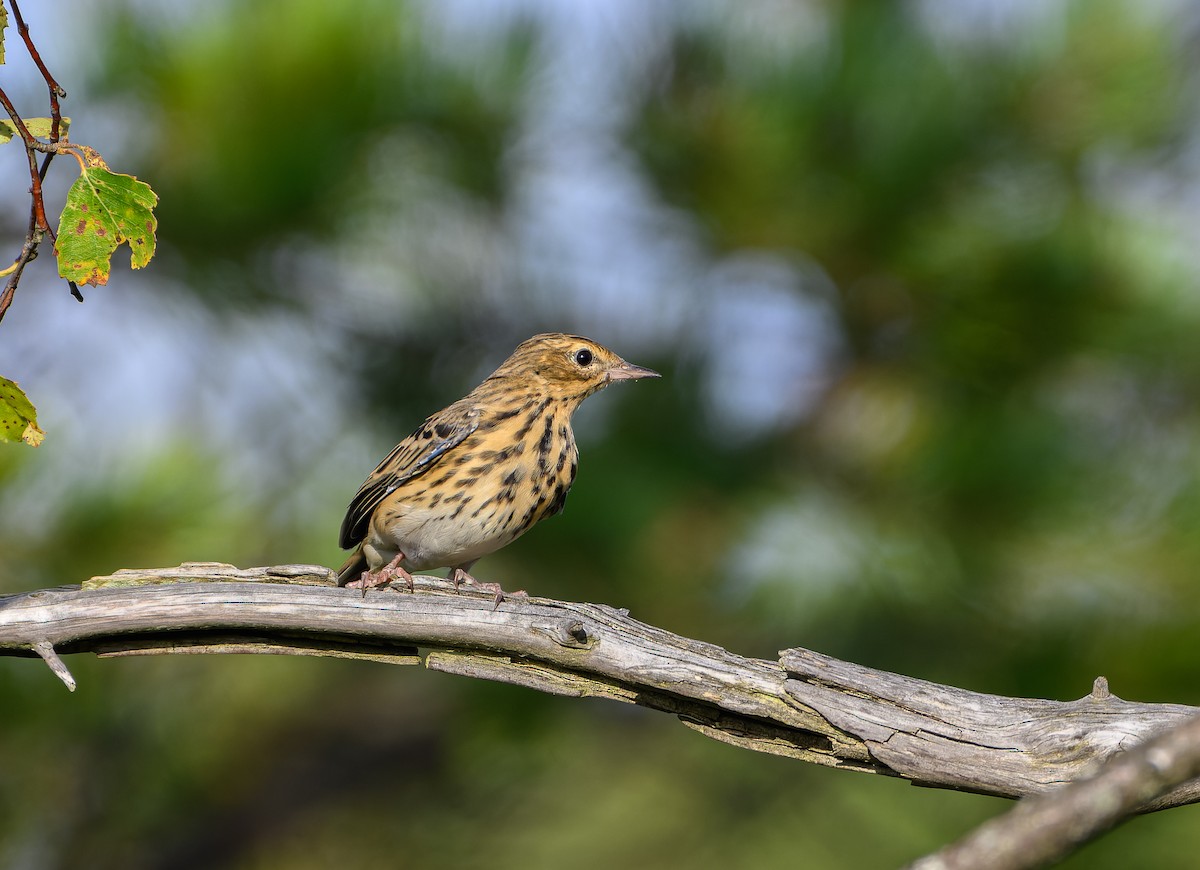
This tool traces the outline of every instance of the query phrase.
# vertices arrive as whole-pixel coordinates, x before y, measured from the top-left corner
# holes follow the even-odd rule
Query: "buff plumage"
[[[365,588],[387,584],[399,576],[412,586],[411,572],[448,566],[456,589],[461,582],[475,582],[468,571],[478,559],[512,542],[539,522],[561,511],[576,474],[578,455],[571,424],[572,416],[584,399],[615,381],[659,376],[655,371],[628,363],[603,346],[581,336],[553,333],[537,335],[522,343],[496,371],[465,397],[428,418],[383,459],[354,496],[341,527],[340,546],[356,549],[339,573],[339,584]]]

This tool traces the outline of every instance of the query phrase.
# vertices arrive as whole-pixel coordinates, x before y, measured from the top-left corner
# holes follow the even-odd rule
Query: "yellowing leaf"
[[[8,15],[6,10],[3,5],[0,5],[0,64],[5,64],[5,59],[4,46],[5,42],[4,38],[6,29],[8,25]]]
[[[16,382],[0,377],[0,442],[23,442],[34,447],[40,446],[46,434],[37,426],[35,408]]]
[[[155,252],[157,220],[152,211],[159,199],[149,185],[131,176],[111,172],[97,152],[85,146],[71,145],[68,151],[80,161],[81,175],[70,188],[61,218],[55,247],[60,276],[67,280],[97,286],[108,282],[112,255],[118,246],[127,242],[131,250],[131,264],[134,269],[146,266]]]
[[[27,128],[34,137],[49,140],[52,126],[52,118],[24,118],[23,120]],[[0,120],[0,144],[4,144],[19,135],[15,123],[10,120]],[[60,137],[65,136],[70,124],[70,119],[62,116],[59,131]]]

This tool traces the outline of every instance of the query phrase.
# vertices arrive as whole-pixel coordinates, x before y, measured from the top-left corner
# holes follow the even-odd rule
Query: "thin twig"
[[[15,290],[26,265],[37,257],[40,244],[44,237],[43,233],[34,229],[26,239],[22,247],[22,251],[16,262],[3,291],[0,295],[0,320],[2,320],[12,302],[15,295]]]
[[[18,113],[5,91],[0,87],[0,101],[14,123],[25,146],[31,174],[31,211],[30,224],[21,254],[0,298],[0,321],[10,306],[15,294],[15,290],[26,264],[36,258],[38,247],[49,229],[44,210],[44,202],[42,194],[41,176],[37,165],[35,149],[37,142]]]
[[[19,33],[31,58],[43,76],[49,92],[50,112],[52,121],[49,140],[52,144],[60,142],[61,115],[60,98],[66,98],[67,94],[48,70],[30,36],[28,27],[21,12],[17,0],[10,0]],[[54,156],[54,151],[46,153],[38,174],[40,179],[44,181],[49,166]],[[78,289],[73,287],[73,293],[78,296]]]
[[[33,136],[6,93],[0,87],[0,101],[14,123],[25,147],[30,170],[31,186],[30,220],[21,253],[14,265],[3,290],[0,294],[0,321],[10,307],[25,266],[37,257],[40,245],[47,235],[54,241],[55,235],[46,216],[42,184],[58,147],[61,131],[61,109],[59,100],[66,97],[66,92],[57,82],[46,66],[31,37],[17,0],[9,0],[17,25],[17,29],[29,54],[45,80],[49,93],[51,124],[49,143],[42,142]],[[83,298],[74,282],[68,282],[73,296],[82,303]],[[36,158],[38,151],[45,154],[40,167]]]
[[[30,169],[32,201],[37,228],[48,234],[50,230],[45,214],[42,192],[42,181],[37,163],[36,151],[52,151],[52,147],[38,141],[30,132],[6,93],[0,87],[0,101],[14,123],[25,145]]]
[[[33,649],[47,664],[55,675],[62,681],[69,691],[74,692],[77,686],[75,679],[65,664],[49,642],[42,640],[33,644]]]
[[[12,9],[17,22],[18,32],[26,46],[27,50],[45,79],[50,92],[50,97],[53,117],[57,120],[59,116],[58,99],[67,97],[66,92],[53,77],[43,62],[38,51],[29,36],[29,30],[20,10],[17,0],[9,0]],[[57,141],[57,126],[54,127],[51,137],[52,141]]]

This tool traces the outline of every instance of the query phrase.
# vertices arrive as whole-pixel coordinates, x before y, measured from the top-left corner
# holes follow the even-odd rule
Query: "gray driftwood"
[[[1070,702],[999,697],[949,687],[843,662],[803,649],[784,650],[778,662],[748,658],[644,624],[609,606],[510,596],[495,609],[492,595],[468,591],[455,595],[441,578],[417,577],[415,593],[388,588],[363,594],[336,587],[333,572],[317,566],[284,566],[243,570],[215,563],[187,563],[179,568],[120,572],[85,584],[0,597],[0,654],[41,657],[71,689],[75,683],[59,655],[89,651],[105,656],[175,653],[273,653],[365,658],[512,683],[559,695],[608,698],[673,713],[687,726],[732,745],[836,767],[901,777],[921,785],[971,791],[1014,798],[1045,792],[1095,772],[1104,760],[1200,713],[1198,707],[1121,701],[1099,677],[1089,695]],[[1200,786],[1192,780],[1138,806],[1142,812],[1200,801]]]
[[[1194,716],[1148,741],[1109,760],[1095,776],[1073,782],[1051,792],[1034,795],[1020,801],[1012,810],[983,824],[958,841],[909,865],[908,870],[1023,870],[1047,866],[1062,859],[1087,842],[1093,840],[1174,787],[1200,775],[1200,716]]]

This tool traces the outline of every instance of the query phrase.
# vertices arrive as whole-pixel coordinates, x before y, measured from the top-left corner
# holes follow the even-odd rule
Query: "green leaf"
[[[23,442],[34,447],[40,446],[46,434],[37,425],[35,408],[16,382],[0,377],[0,442]]]
[[[0,4],[0,64],[5,64],[5,32],[8,25],[8,15],[6,10],[2,4]]]
[[[38,118],[23,119],[27,128],[34,137],[48,140],[51,132],[52,118]],[[4,144],[19,135],[15,123],[10,120],[0,120],[0,144]],[[70,125],[70,119],[62,116],[60,126],[60,136],[64,136]]]
[[[159,199],[149,185],[131,176],[111,172],[97,152],[85,146],[71,145],[67,150],[80,161],[81,175],[70,188],[61,218],[55,247],[60,276],[67,280],[97,286],[108,282],[112,254],[120,244],[128,242],[131,250],[131,266],[136,269],[146,266],[155,252],[157,220],[152,211]]]

